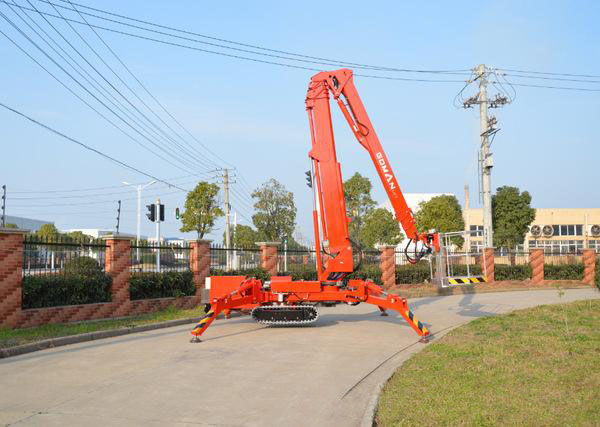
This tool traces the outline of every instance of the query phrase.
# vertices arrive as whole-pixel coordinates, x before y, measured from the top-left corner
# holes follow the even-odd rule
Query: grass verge
[[[535,290],[554,290],[558,285],[566,289],[581,288],[588,288],[592,287],[579,281],[565,280],[559,280],[548,281],[543,284],[534,284],[529,281],[497,281],[490,283],[483,283],[453,286],[454,287],[441,288],[434,284],[429,283],[419,284],[400,284],[393,288],[390,292],[405,298],[412,298],[434,296],[441,296],[471,293],[482,293],[512,291]]]
[[[120,319],[112,319],[65,324],[52,324],[29,328],[19,329],[0,329],[0,348],[4,348],[31,343],[47,339],[80,334],[149,324],[178,319],[199,317],[205,314],[203,306],[192,309],[179,309],[174,306],[171,306],[164,310],[152,313]]]
[[[384,388],[380,397],[376,421],[378,426],[421,425],[600,425],[600,300],[592,300],[564,304],[543,306],[514,312],[507,315],[478,319],[453,331],[407,361],[393,376]]]

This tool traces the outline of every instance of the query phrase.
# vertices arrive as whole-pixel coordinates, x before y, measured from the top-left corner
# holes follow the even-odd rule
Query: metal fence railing
[[[211,247],[210,255],[211,259],[210,266],[211,270],[232,271],[254,269],[260,267],[261,250],[258,248],[226,248],[222,245],[214,244]]]
[[[158,245],[150,243],[144,243],[131,246],[131,273],[162,272],[183,272],[191,270],[191,264],[190,260],[191,248],[187,243],[168,245]]]
[[[283,273],[306,272],[311,272],[316,271],[316,252],[313,250],[286,250],[278,252],[278,271]]]
[[[529,252],[515,252],[499,251],[494,252],[494,260],[495,264],[516,265],[524,265],[529,263]]]
[[[74,264],[80,264],[87,263],[87,267],[84,266],[79,268],[93,268],[99,271],[105,271],[106,246],[105,241],[99,240],[91,240],[83,242],[78,242],[72,239],[62,238],[44,239],[34,235],[26,235],[24,239],[23,260],[23,275],[27,276],[64,274],[72,268],[78,268]],[[81,259],[86,259],[86,261],[77,261]]]

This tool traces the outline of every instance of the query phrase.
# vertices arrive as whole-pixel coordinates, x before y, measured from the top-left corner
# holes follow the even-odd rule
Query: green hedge
[[[495,280],[499,281],[506,280],[526,280],[531,278],[531,268],[529,264],[523,265],[518,265],[496,264],[494,269],[495,273]]]
[[[130,296],[131,300],[136,300],[160,298],[188,296],[193,296],[195,293],[195,286],[193,282],[193,276],[191,272],[162,272],[160,273],[139,273],[133,274],[130,278]]]
[[[583,278],[584,268],[583,264],[558,264],[560,265],[544,264],[544,279],[549,280],[582,280]]]
[[[82,275],[52,275],[26,276],[23,278],[22,291],[22,309],[50,307],[68,305],[75,305],[107,302],[111,302],[111,290],[112,280],[110,276],[103,273],[87,277]]]
[[[254,269],[249,269],[231,270],[229,271],[213,269],[210,270],[210,276],[239,276],[254,277],[261,280],[265,281],[270,280],[270,274],[266,271],[260,268],[252,268]]]
[[[431,274],[430,267],[428,262],[420,262],[413,265],[414,264],[397,265],[396,270],[395,277],[396,275],[395,284],[420,284],[432,281],[431,280]]]

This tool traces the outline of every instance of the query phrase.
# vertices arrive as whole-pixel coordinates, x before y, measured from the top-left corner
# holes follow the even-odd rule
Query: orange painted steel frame
[[[313,217],[317,248],[321,248],[321,233],[326,250],[327,262],[323,262],[321,251],[317,250],[318,281],[292,281],[290,277],[272,277],[269,290],[264,288],[261,281],[253,278],[239,279],[237,289],[225,295],[211,299],[210,310],[191,333],[197,336],[201,335],[220,312],[236,308],[276,303],[293,304],[328,302],[355,304],[362,302],[377,305],[383,313],[387,309],[398,311],[411,327],[421,336],[426,336],[430,333],[409,309],[406,299],[386,294],[382,288],[369,280],[350,280],[345,283],[341,281],[354,270],[352,248],[349,236],[348,223],[340,165],[337,161],[330,109],[330,94],[336,100],[358,141],[369,153],[394,209],[397,218],[409,238],[440,251],[438,233],[418,233],[413,215],[406,202],[391,167],[354,85],[351,70],[341,69],[335,71],[319,73],[312,77],[307,91],[306,106],[309,118],[312,146],[309,155],[311,159],[315,198]]]
[[[330,109],[330,93],[337,102],[353,133],[361,145],[368,151],[386,191],[395,213],[397,219],[401,224],[408,238],[422,243],[439,251],[439,238],[437,233],[418,233],[412,213],[406,202],[395,176],[362,102],[354,85],[352,71],[347,69],[319,73],[311,78],[306,99],[306,104],[310,125],[312,148],[309,153],[316,185],[315,191],[316,203],[313,215],[316,241],[320,248],[320,233],[330,256],[324,269],[322,265],[322,260],[318,259],[319,281],[338,280],[344,275],[353,271],[352,245],[349,238],[348,227],[349,219],[346,215],[344,192],[340,166],[337,161]],[[321,221],[317,219],[320,215]]]
[[[382,312],[388,309],[397,311],[415,331],[420,336],[428,336],[429,332],[425,326],[417,320],[409,309],[407,300],[396,295],[385,294],[381,287],[369,280],[349,280],[346,287],[322,285],[320,281],[291,281],[289,277],[280,277],[274,276],[271,283],[271,290],[265,290],[262,283],[259,279],[251,278],[243,279],[236,290],[223,297],[211,299],[210,308],[206,315],[197,325],[191,333],[196,336],[200,336],[205,331],[221,312],[243,306],[256,306],[280,302],[280,294],[285,294],[285,303],[293,305],[309,302],[339,302],[351,304],[356,304],[363,302],[378,306]]]

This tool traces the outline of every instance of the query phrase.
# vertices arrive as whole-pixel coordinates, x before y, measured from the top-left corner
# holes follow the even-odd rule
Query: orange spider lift
[[[395,215],[415,247],[413,256],[409,255],[407,246],[405,252],[409,260],[414,263],[433,250],[440,251],[438,233],[418,233],[414,218],[399,187],[398,183],[353,82],[353,72],[347,68],[334,71],[321,72],[312,77],[307,91],[306,104],[310,125],[312,148],[309,153],[314,200],[313,219],[316,246],[324,251],[324,257],[320,250],[316,251],[318,281],[293,281],[289,276],[275,276],[265,283],[255,278],[235,277],[211,277],[211,297],[206,314],[192,331],[193,342],[200,342],[199,338],[222,311],[228,314],[233,309],[251,309],[253,318],[261,323],[277,325],[302,325],[316,321],[318,316],[317,305],[331,305],[341,303],[356,305],[362,302],[377,306],[384,316],[387,309],[397,311],[415,331],[420,336],[426,339],[430,332],[411,312],[405,298],[388,294],[381,287],[370,280],[347,279],[354,270],[353,253],[348,226],[350,220],[347,215],[341,171],[336,155],[330,108],[330,96],[335,99],[358,141],[369,153],[394,209]],[[218,297],[212,293],[220,280],[230,291]],[[417,251],[417,242],[422,248]]]

